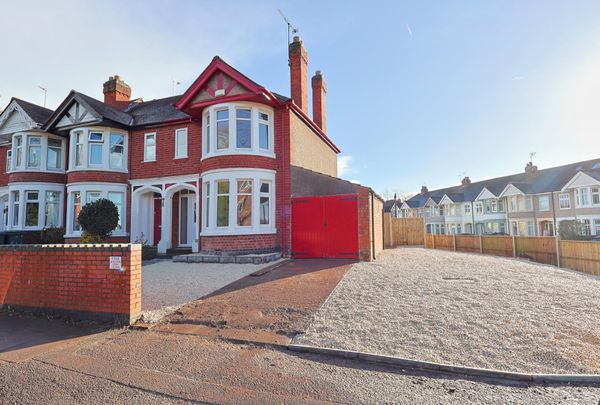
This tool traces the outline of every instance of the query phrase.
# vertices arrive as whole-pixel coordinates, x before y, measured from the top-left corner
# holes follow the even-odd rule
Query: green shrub
[[[157,248],[148,244],[148,241],[143,233],[142,233],[135,239],[134,243],[143,245],[142,246],[142,260],[150,260],[155,258],[158,256],[157,249]]]
[[[100,243],[106,240],[114,229],[118,226],[119,216],[117,207],[114,203],[107,199],[99,199],[94,202],[89,203],[82,207],[78,217],[78,222],[83,230],[82,237],[82,243]]]
[[[566,240],[590,240],[591,236],[588,228],[583,222],[576,220],[562,220],[559,224],[559,234],[561,239]]]
[[[41,243],[46,244],[64,244],[64,239],[65,229],[58,227],[49,227],[40,231],[40,239]]]

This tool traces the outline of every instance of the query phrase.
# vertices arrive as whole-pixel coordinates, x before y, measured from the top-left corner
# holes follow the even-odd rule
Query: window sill
[[[240,150],[234,149],[236,150],[229,150],[218,152],[213,152],[206,154],[202,155],[201,161],[212,158],[222,156],[242,155],[247,156],[260,156],[275,159],[276,157],[275,153],[263,151],[244,150]]]
[[[6,174],[21,173],[33,172],[38,173],[49,173],[64,174],[66,170],[62,169],[50,169],[28,168],[22,168],[24,169],[19,169],[7,171]]]
[[[85,168],[81,168],[69,169],[66,173],[80,172],[93,171],[103,171],[107,172],[124,173],[128,173],[128,171],[124,169],[113,169],[106,167],[89,167]]]
[[[152,163],[157,161],[156,159],[154,160],[143,160],[142,163]]]
[[[176,160],[181,159],[186,159],[190,157],[188,156],[177,156],[172,159]]]

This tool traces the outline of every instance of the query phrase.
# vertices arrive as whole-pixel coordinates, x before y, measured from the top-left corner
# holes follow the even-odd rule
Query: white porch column
[[[162,209],[161,213],[162,217],[161,222],[161,239],[157,247],[158,253],[161,254],[165,254],[172,246],[171,234],[172,222],[172,196],[165,196],[162,202]]]
[[[200,193],[201,187],[196,187],[194,207],[195,219],[194,224],[194,228],[192,246],[192,253],[199,253],[199,224],[201,223],[200,200]]]

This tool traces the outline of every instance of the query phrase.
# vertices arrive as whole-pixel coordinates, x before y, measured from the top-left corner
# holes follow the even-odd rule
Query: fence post
[[[456,234],[453,234],[453,250],[456,251]]]
[[[513,257],[517,257],[516,252],[516,241],[515,236],[512,236],[512,241],[513,253]]]
[[[432,245],[432,249],[435,249],[435,239],[436,235],[435,234],[431,234]]]
[[[556,249],[557,267],[559,268],[561,267],[561,263],[560,246],[560,242],[558,236],[555,236]]]
[[[483,250],[482,237],[483,236],[479,235],[479,240],[480,254],[483,254]]]

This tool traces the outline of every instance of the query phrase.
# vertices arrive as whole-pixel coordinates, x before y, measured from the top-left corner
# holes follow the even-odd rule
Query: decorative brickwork
[[[66,175],[62,173],[58,173],[38,172],[32,171],[30,172],[18,172],[12,173],[8,175],[10,183],[31,182],[42,183],[51,183],[64,184],[65,182]]]
[[[79,319],[108,320],[123,324],[130,324],[136,320],[141,310],[141,245],[107,244],[105,245],[0,245],[0,306],[46,313],[65,314]],[[109,270],[110,257],[121,257],[122,270]]]

